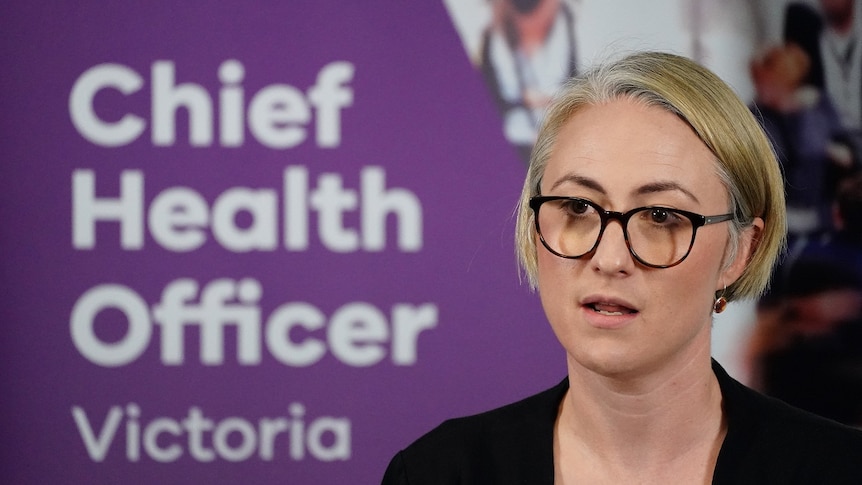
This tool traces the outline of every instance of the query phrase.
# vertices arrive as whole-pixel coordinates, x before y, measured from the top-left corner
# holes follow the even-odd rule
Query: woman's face
[[[682,363],[709,352],[711,316],[715,292],[739,278],[747,258],[749,232],[745,233],[734,265],[722,266],[729,237],[727,222],[699,227],[692,250],[684,262],[667,269],[653,269],[637,263],[628,251],[619,221],[610,221],[595,252],[576,260],[559,258],[545,249],[537,239],[539,293],[548,319],[568,355],[569,364],[610,376],[638,375],[675,362]],[[659,205],[713,216],[729,212],[729,197],[716,172],[712,154],[684,121],[661,108],[645,107],[625,98],[605,104],[583,108],[562,127],[541,181],[541,195],[575,196],[590,200],[606,210],[624,212],[637,207]]]

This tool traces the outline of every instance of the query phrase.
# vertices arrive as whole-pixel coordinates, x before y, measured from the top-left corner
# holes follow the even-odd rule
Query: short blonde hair
[[[562,126],[583,107],[599,105],[621,98],[627,98],[674,113],[687,123],[715,156],[716,172],[728,190],[732,210],[736,216],[729,225],[731,243],[728,260],[733,260],[741,232],[756,216],[764,219],[764,228],[755,241],[755,248],[741,277],[726,289],[723,296],[729,300],[758,297],[767,287],[776,261],[784,248],[786,236],[786,221],[783,180],[780,167],[769,141],[756,118],[730,87],[711,71],[684,57],[666,53],[642,52],[600,66],[567,82],[551,104],[539,132],[537,141],[533,149],[517,212],[516,248],[521,264],[533,289],[537,283],[536,233],[533,213],[529,206],[529,199],[535,195]]]

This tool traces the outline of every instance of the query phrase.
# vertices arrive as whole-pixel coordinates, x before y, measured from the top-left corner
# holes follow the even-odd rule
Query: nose
[[[635,263],[625,239],[622,222],[618,219],[613,219],[608,221],[607,225],[595,250],[591,259],[591,263],[595,271],[611,275],[624,274],[628,274],[633,268]]]

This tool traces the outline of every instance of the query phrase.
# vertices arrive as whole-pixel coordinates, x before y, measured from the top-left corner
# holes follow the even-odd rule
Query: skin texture
[[[619,222],[610,222],[596,251],[575,261],[556,257],[537,243],[539,293],[550,324],[566,352],[571,390],[562,403],[554,445],[559,483],[575,479],[596,483],[633,479],[647,482],[688,476],[686,483],[709,482],[725,429],[718,386],[710,367],[710,339],[714,293],[739,278],[750,252],[752,236],[764,224],[758,219],[745,231],[735,261],[725,262],[729,230],[724,222],[699,228],[692,252],[680,265],[665,269],[652,269],[636,263],[627,249]],[[683,120],[664,110],[623,99],[581,109],[562,128],[542,179],[541,194],[575,196],[591,200],[606,209],[623,212],[639,206],[660,205],[710,215],[729,213],[729,195],[715,172],[714,157]]]

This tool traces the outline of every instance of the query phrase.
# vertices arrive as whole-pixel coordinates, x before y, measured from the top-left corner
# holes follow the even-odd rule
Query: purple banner
[[[3,310],[2,468],[8,483],[376,483],[394,452],[445,418],[484,410],[546,387],[564,375],[564,361],[534,295],[519,282],[512,241],[512,216],[525,166],[504,137],[494,102],[467,56],[444,5],[433,2],[329,2],[309,1],[210,4],[25,3],[0,7],[4,35],[0,130],[4,152],[0,196]]]

